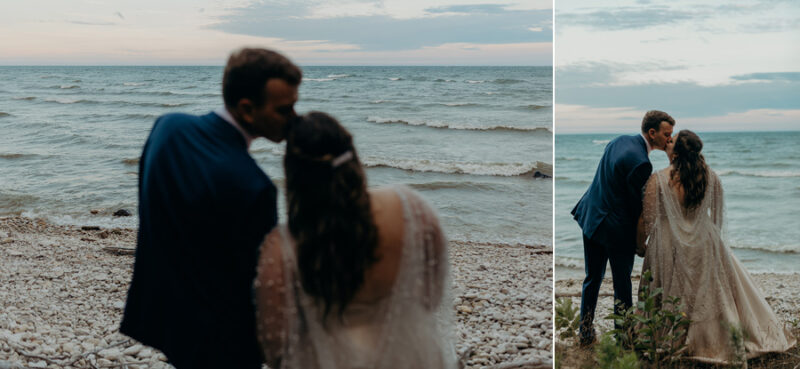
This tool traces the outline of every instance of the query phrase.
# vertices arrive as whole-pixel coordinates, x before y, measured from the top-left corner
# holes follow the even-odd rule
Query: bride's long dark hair
[[[336,307],[340,315],[363,283],[365,270],[377,261],[375,253],[378,238],[377,231],[371,212],[370,198],[367,192],[365,176],[349,132],[332,117],[322,112],[311,112],[292,122],[287,129],[287,144],[284,165],[286,179],[288,214],[288,227],[297,244],[298,268],[303,289],[310,295],[320,300],[324,305],[324,318]]]
[[[703,146],[702,140],[693,132],[689,130],[681,130],[676,137],[673,150],[674,156],[672,162],[673,168],[670,173],[672,180],[680,183],[684,190],[684,202],[687,210],[692,210],[701,204],[704,198],[708,182],[707,173],[707,167],[704,157],[701,153]]]

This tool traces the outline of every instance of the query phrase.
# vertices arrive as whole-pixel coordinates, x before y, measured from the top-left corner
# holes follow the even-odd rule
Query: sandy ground
[[[106,368],[110,367],[139,368],[170,368],[163,354],[117,333],[132,270],[133,256],[117,248],[135,248],[135,229],[85,229],[73,226],[56,226],[40,220],[13,217],[0,219],[0,368]],[[552,365],[552,249],[544,246],[504,245],[451,242],[450,249],[456,317],[457,349],[470,368],[489,367],[520,368]]]

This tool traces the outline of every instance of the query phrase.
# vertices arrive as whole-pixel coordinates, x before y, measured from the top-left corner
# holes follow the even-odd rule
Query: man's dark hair
[[[655,110],[651,110],[646,113],[642,121],[641,129],[642,133],[646,133],[652,128],[659,132],[661,122],[665,121],[674,126],[676,121],[668,114],[662,111]]]
[[[223,99],[227,107],[235,107],[241,99],[248,98],[257,106],[261,106],[265,102],[266,85],[269,79],[281,79],[293,86],[299,85],[302,79],[302,73],[299,67],[292,63],[289,59],[278,53],[270,50],[257,48],[243,48],[232,53],[228,60],[224,72],[222,86]]]

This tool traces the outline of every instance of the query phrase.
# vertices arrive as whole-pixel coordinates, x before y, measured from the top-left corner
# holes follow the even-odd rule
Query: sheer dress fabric
[[[771,309],[760,290],[723,240],[723,191],[717,174],[709,169],[707,173],[708,182],[704,198],[698,207],[687,212],[680,203],[678,197],[669,185],[669,167],[653,174],[646,184],[643,208],[644,225],[648,235],[643,271],[650,270],[652,274],[651,288],[663,288],[663,296],[679,296],[685,305],[685,311],[691,320],[686,339],[688,353],[691,358],[702,362],[728,364],[735,358],[728,327],[735,326],[745,330],[744,345],[748,359],[769,352],[781,352],[795,346],[796,340]],[[641,279],[640,288],[649,282]]]
[[[452,296],[449,290],[449,266],[445,239],[435,213],[421,197],[404,186],[393,186],[403,205],[404,235],[399,268],[390,294],[373,303],[352,303],[346,307],[341,321],[335,311],[329,315],[325,325],[322,320],[323,305],[305,293],[300,283],[295,256],[295,245],[286,226],[280,225],[278,242],[268,242],[265,247],[281,247],[283,274],[281,279],[269,280],[266,271],[277,260],[268,260],[267,253],[262,251],[258,274],[254,286],[256,301],[267,302],[268,289],[277,284],[284,295],[282,307],[267,303],[257,304],[258,334],[267,363],[277,356],[281,357],[280,368],[317,368],[321,369],[366,368],[456,368],[456,357],[452,334]],[[284,317],[284,332],[268,332],[263,321],[270,316]],[[273,309],[280,309],[282,314],[269,313]]]

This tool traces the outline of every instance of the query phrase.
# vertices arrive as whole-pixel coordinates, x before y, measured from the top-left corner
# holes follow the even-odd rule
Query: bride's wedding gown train
[[[686,212],[675,193],[669,186],[669,167],[652,175],[646,186],[643,212],[646,230],[649,236],[642,271],[650,270],[653,278],[650,286],[663,288],[663,296],[676,296],[681,298],[686,307],[685,311],[691,320],[686,339],[689,356],[700,361],[712,363],[728,363],[734,358],[729,329],[731,325],[741,328],[745,332],[744,345],[748,359],[767,352],[780,352],[788,350],[796,344],[796,340],[779,320],[766,301],[762,293],[722,238],[723,215],[724,211],[722,186],[716,174],[709,169],[707,189],[702,203],[692,211]]]

